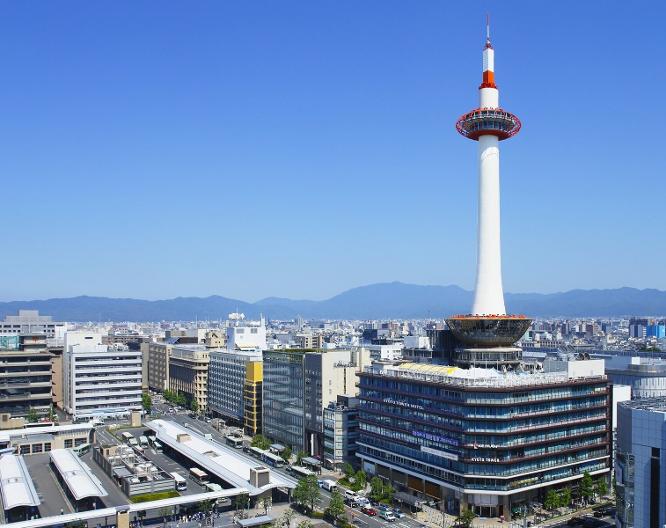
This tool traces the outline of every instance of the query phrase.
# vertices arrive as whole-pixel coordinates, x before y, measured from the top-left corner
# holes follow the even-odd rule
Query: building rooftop
[[[20,506],[38,506],[41,502],[37,493],[22,456],[10,454],[5,454],[0,459],[0,491],[2,498],[4,509],[7,510]]]
[[[250,495],[254,496],[272,488],[295,488],[297,481],[270,470],[269,484],[261,487],[255,487],[250,482],[250,470],[260,465],[255,461],[251,460],[240,454],[234,449],[207,439],[194,430],[168,420],[157,419],[146,423],[146,426],[155,432],[158,440],[189,458],[203,469],[214,474],[226,482],[236,487],[249,489]]]
[[[90,469],[72,450],[66,449],[56,449],[49,452],[51,460],[64,480],[69,490],[77,501],[89,497],[104,497],[108,495],[99,479],[94,475]]]
[[[381,369],[377,369],[373,367],[366,367],[365,372],[375,374],[416,379],[424,381],[461,386],[490,387],[522,386],[552,384],[567,382],[570,378],[567,371],[545,372],[527,372],[509,371],[505,372],[494,369],[472,367],[467,369],[451,366],[445,366],[417,363],[405,363],[400,365],[388,365]],[[601,379],[605,376],[595,376]]]
[[[7,442],[13,438],[44,434],[55,434],[86,430],[91,431],[93,427],[92,423],[88,422],[88,423],[71,424],[63,425],[55,425],[35,426],[25,428],[4,430],[0,431],[0,442]]]
[[[666,415],[666,397],[656,397],[654,398],[648,398],[625,401],[620,403],[622,406],[633,409],[665,413]]]

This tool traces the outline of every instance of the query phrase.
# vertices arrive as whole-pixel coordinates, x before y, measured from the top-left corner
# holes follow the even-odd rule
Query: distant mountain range
[[[274,319],[290,319],[299,315],[305,318],[350,319],[417,318],[433,317],[438,318],[457,313],[468,313],[472,302],[472,293],[457,286],[426,286],[394,282],[375,284],[354,288],[322,301],[299,300],[271,297],[252,303],[220,296],[200,297],[181,297],[165,300],[150,301],[137,299],[82,296],[78,297],[28,301],[0,302],[0,318],[17,313],[19,309],[37,309],[43,314],[53,316],[55,320],[72,321],[125,321],[202,320],[225,319],[230,312],[239,311],[254,319],[261,314]],[[505,294],[507,309],[511,312],[543,317],[553,316],[595,316],[666,315],[666,292],[654,289],[638,289],[625,287],[616,289],[594,290],[572,290],[567,292],[548,294]]]

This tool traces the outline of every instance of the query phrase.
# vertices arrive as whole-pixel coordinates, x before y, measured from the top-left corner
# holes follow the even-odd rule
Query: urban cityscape
[[[89,297],[109,290],[74,291],[71,297],[16,301],[11,279],[0,296],[0,525],[12,528],[68,527],[75,528],[326,528],[493,528],[661,528],[666,526],[666,310],[657,310],[663,291],[637,290],[630,303],[614,293],[612,304],[592,286],[561,298],[558,310],[537,294],[505,293],[505,276],[519,261],[501,240],[521,237],[514,227],[542,221],[512,209],[508,223],[502,219],[517,187],[509,185],[523,139],[547,124],[531,123],[535,112],[520,113],[522,90],[510,82],[510,74],[527,69],[537,88],[555,73],[541,61],[504,59],[509,42],[522,38],[509,7],[498,16],[469,8],[469,39],[454,41],[443,32],[439,45],[454,47],[475,63],[451,74],[446,82],[460,84],[459,111],[442,130],[455,158],[468,158],[469,174],[457,175],[468,189],[463,196],[439,195],[442,209],[450,200],[469,213],[450,226],[420,225],[432,245],[450,245],[444,231],[474,228],[474,259],[463,264],[475,278],[471,291],[453,287],[423,290],[398,281],[345,297],[344,306],[272,296],[254,304],[228,300],[224,312],[199,297],[178,297],[171,303],[134,297]],[[169,263],[172,254],[188,253],[195,276],[202,261],[218,263],[217,245],[229,249],[226,258],[243,262],[232,282],[251,284],[264,265],[288,275],[289,263],[323,251],[329,258],[354,259],[356,253],[373,253],[377,268],[397,251],[410,253],[409,267],[416,269],[432,256],[397,235],[391,248],[380,247],[371,230],[359,224],[347,247],[305,237],[282,252],[282,229],[274,228],[270,256],[262,258],[236,239],[253,237],[241,217],[236,224],[218,226],[219,239],[199,244],[182,232],[169,233],[167,246],[147,234],[142,241],[153,252],[151,266],[136,265],[136,288],[183,262]],[[73,273],[75,280],[102,259],[123,268],[133,258],[122,237],[104,236],[105,254],[92,252]],[[303,217],[303,222],[345,222],[344,206],[330,202],[313,188],[281,206],[294,207],[307,196],[327,219]],[[178,188],[160,205],[163,216],[177,215],[187,231],[197,229],[197,212],[179,202]],[[141,183],[94,198],[109,216],[123,215],[124,192],[143,200]],[[408,200],[380,204],[365,196],[373,214],[419,215],[421,206]],[[544,234],[540,241],[525,240],[515,247],[549,256],[548,243],[567,253],[564,233]],[[56,253],[40,252],[40,266],[58,268],[58,252],[77,244],[87,250],[87,238],[69,229]],[[199,203],[210,223],[234,192],[221,197],[200,188]],[[7,269],[30,275],[34,253],[27,250],[6,253]],[[73,192],[65,216],[73,213],[83,227],[87,209]],[[546,89],[536,98],[560,112]],[[464,259],[467,253],[450,246],[449,259]],[[50,199],[35,190],[30,208]],[[172,317],[175,302],[193,317]],[[21,233],[22,225],[5,216],[4,224]],[[564,194],[558,215],[570,215]],[[372,311],[403,316],[359,317]],[[607,123],[599,123],[593,134],[606,134]],[[536,307],[537,313],[520,313],[516,307]],[[431,304],[432,293],[451,296]],[[594,234],[580,227],[590,246]],[[537,50],[541,41],[522,44]],[[550,274],[547,261],[540,272]]]

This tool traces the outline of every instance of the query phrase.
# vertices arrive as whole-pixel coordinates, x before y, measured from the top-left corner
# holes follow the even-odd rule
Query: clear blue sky
[[[0,261],[0,299],[8,300],[84,294],[150,298],[218,294],[251,300],[270,295],[322,299],[359,284],[396,280],[425,284],[457,284],[470,289],[474,279],[477,181],[476,144],[455,134],[455,118],[476,106],[485,13],[490,10],[501,103],[524,120],[521,135],[502,144],[503,253],[505,290],[519,292],[631,286],[666,289],[665,190],[666,2],[468,2],[368,0],[237,2],[1,2],[0,7],[0,160],[3,257]]]

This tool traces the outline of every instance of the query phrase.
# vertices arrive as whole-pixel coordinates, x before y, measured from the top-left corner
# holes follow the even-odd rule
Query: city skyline
[[[641,11],[622,5],[560,3],[557,10],[517,3],[454,7],[423,2],[417,10],[395,3],[326,7],[294,2],[275,6],[204,5],[183,10],[164,5],[158,15],[145,6],[116,3],[114,13],[88,4],[66,13],[49,6],[6,5],[1,23],[8,46],[1,52],[8,82],[2,87],[5,194],[4,219],[11,227],[4,243],[16,253],[36,255],[17,266],[13,258],[3,259],[0,270],[6,276],[0,300],[98,295],[155,299],[216,293],[245,300],[269,296],[324,299],[357,285],[394,280],[422,284],[458,284],[469,290],[474,280],[476,171],[472,146],[458,137],[452,124],[464,108],[474,106],[485,11],[492,12],[494,42],[500,49],[498,81],[507,106],[527,123],[520,140],[503,152],[502,209],[504,280],[506,291],[544,293],[578,288],[649,287],[666,289],[660,263],[664,255],[650,230],[664,221],[657,189],[665,167],[657,145],[659,128],[648,92],[663,82],[666,73],[654,65],[665,49],[658,26],[665,7],[657,3]],[[39,247],[59,249],[46,268]],[[29,188],[39,190],[30,207],[19,197]],[[636,250],[641,252],[641,274],[636,274]],[[634,194],[626,187],[640,177]],[[433,244],[433,225],[440,243]]]

